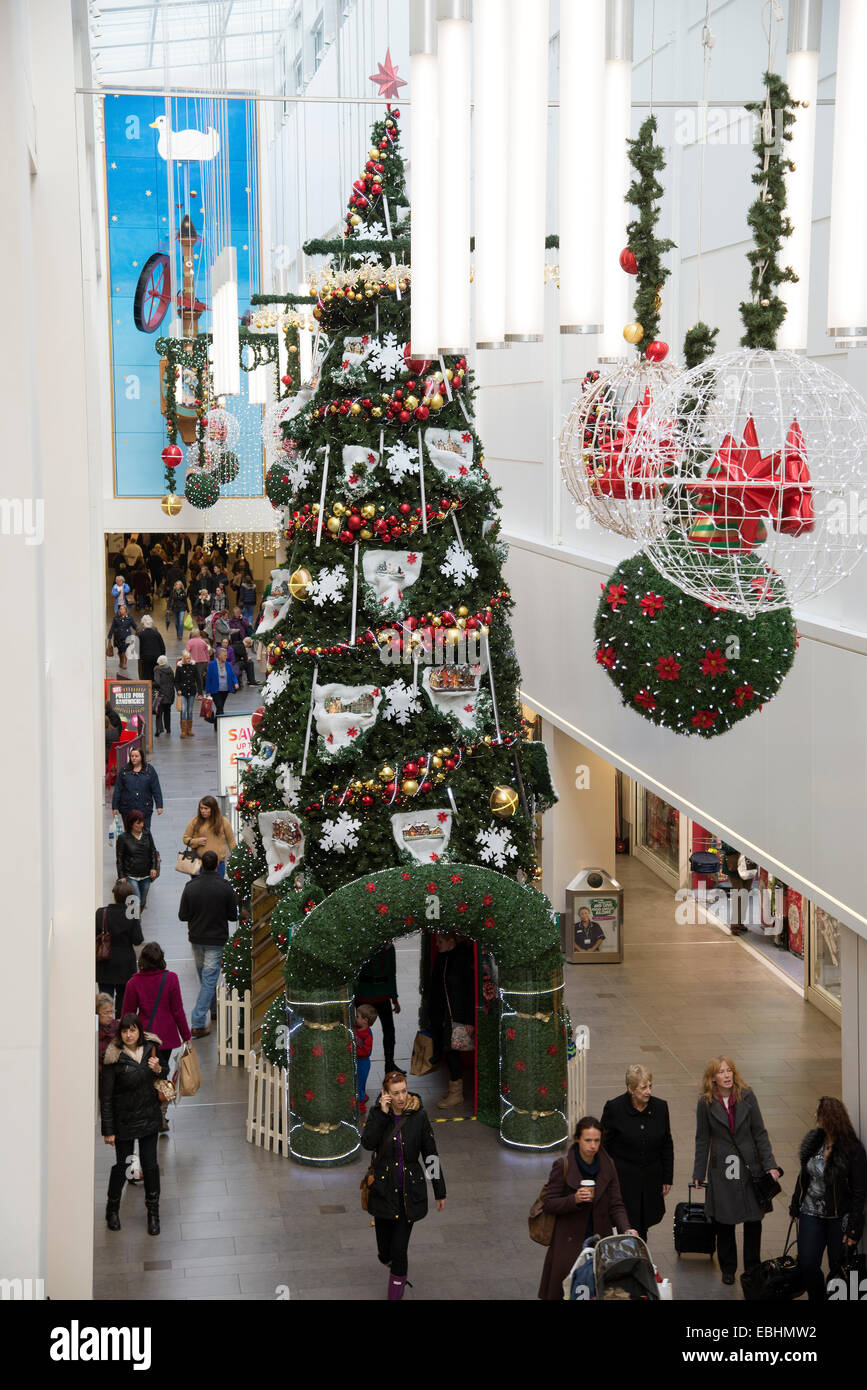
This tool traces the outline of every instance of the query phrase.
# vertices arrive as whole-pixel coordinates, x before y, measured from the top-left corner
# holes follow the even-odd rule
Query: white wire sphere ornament
[[[285,436],[282,428],[283,422],[289,420],[299,413],[307,397],[301,398],[301,392],[291,397],[271,403],[266,407],[261,424],[261,436],[267,459],[269,464],[283,460],[288,457],[294,457],[296,447],[293,441]]]
[[[648,362],[643,356],[608,371],[588,373],[560,435],[560,459],[562,476],[574,501],[605,529],[628,538],[650,535],[654,528],[652,517],[659,512],[659,491],[633,447],[635,433],[660,392],[678,377],[678,369],[673,364]]]
[[[233,449],[240,439],[240,421],[221,407],[214,407],[206,413],[204,420],[204,433],[205,439],[208,444],[227,449]]]
[[[639,424],[631,446],[647,489],[659,482],[658,502],[644,513],[645,531],[636,533],[657,569],[686,593],[702,601],[750,616],[795,605],[825,592],[854,570],[866,546],[859,525],[859,503],[867,481],[867,402],[838,375],[794,352],[743,349],[714,357],[678,377],[657,396]]]

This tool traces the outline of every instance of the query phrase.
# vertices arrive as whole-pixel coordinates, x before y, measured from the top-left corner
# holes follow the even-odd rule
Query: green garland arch
[[[285,956],[286,1000],[275,1001],[262,1028],[263,1054],[276,1065],[288,1068],[291,1112],[290,1152],[301,1162],[333,1164],[349,1161],[358,1151],[355,1063],[350,1014],[353,983],[362,965],[384,942],[419,930],[455,930],[493,951],[499,972],[500,995],[489,1010],[477,1009],[480,1085],[479,1120],[499,1127],[503,1142],[526,1150],[556,1147],[566,1139],[567,1031],[559,934],[550,903],[542,893],[494,871],[474,865],[442,863],[384,870],[351,881],[312,909],[295,927]]]

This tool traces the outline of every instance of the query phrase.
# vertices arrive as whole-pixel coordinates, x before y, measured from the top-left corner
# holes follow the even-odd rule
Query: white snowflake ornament
[[[463,586],[468,579],[478,577],[478,570],[469,551],[455,540],[449,547],[441,567],[441,573],[455,581],[457,585]]]
[[[309,586],[309,594],[315,606],[322,607],[326,602],[335,604],[339,602],[348,583],[348,576],[346,570],[341,566],[337,565],[330,570],[326,568],[321,570]]]
[[[371,348],[370,361],[373,368],[385,381],[390,382],[394,380],[397,374],[405,369],[404,350],[406,345],[398,342],[396,334],[387,331]]]
[[[401,678],[382,690],[386,700],[386,707],[383,713],[383,718],[389,721],[393,720],[404,727],[410,720],[411,715],[419,713],[423,706],[418,696]]]
[[[358,832],[362,826],[360,820],[353,818],[346,812],[342,812],[333,820],[327,820],[323,822],[323,835],[319,842],[320,848],[344,855],[348,849],[354,849],[358,843]]]
[[[418,450],[401,441],[389,448],[386,464],[390,476],[395,483],[401,483],[409,474],[418,474]]]
[[[479,856],[484,863],[493,863],[494,867],[501,869],[505,867],[507,858],[514,858],[518,852],[509,828],[492,824],[489,829],[477,833],[476,842],[481,846]]]

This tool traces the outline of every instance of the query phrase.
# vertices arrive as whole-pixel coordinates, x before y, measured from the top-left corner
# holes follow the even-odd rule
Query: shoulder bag
[[[794,1218],[789,1224],[783,1256],[763,1261],[758,1267],[741,1275],[741,1284],[745,1300],[750,1301],[780,1302],[794,1299],[804,1292],[805,1285],[796,1256],[790,1255],[790,1248],[797,1245],[797,1234],[792,1241],[792,1227],[795,1223]]]
[[[171,1081],[165,1077],[154,1081],[154,1087],[159,1097],[161,1102],[171,1102],[175,1100],[175,1090]],[[165,984],[168,971],[164,970],[152,1011],[145,1029],[146,1034],[151,1030]]]
[[[106,929],[106,917],[107,907],[103,907],[100,928],[96,934],[96,963],[110,961],[112,957],[112,943],[110,930]]]
[[[178,852],[177,861],[175,867],[177,871],[192,877],[198,875],[201,869],[201,860],[196,857],[192,849],[188,847],[183,850]]]
[[[453,1018],[448,993],[446,981],[444,975],[443,984],[450,1022],[450,1028],[449,1049],[461,1052],[473,1052],[475,1048],[475,1024],[456,1023]]]
[[[537,1198],[531,1207],[528,1216],[528,1226],[530,1239],[536,1243],[545,1246],[550,1246],[553,1237],[556,1220],[556,1214],[545,1212],[543,1206],[545,1192],[547,1187],[547,1182],[542,1188]],[[567,1171],[568,1155],[562,1159],[563,1167],[563,1177],[565,1182]]]

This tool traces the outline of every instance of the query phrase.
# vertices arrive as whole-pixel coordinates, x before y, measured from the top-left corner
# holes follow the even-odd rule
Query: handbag
[[[179,1093],[181,1097],[195,1095],[201,1085],[201,1074],[197,1058],[192,1045],[188,1043],[180,1058],[178,1067]]]
[[[796,1298],[806,1290],[796,1257],[789,1254],[790,1246],[797,1246],[797,1234],[792,1241],[791,1234],[795,1219],[789,1224],[783,1256],[764,1261],[754,1269],[741,1275],[741,1284],[745,1300],[750,1301],[783,1302]]]
[[[530,1208],[528,1215],[528,1228],[530,1239],[536,1243],[545,1246],[550,1246],[553,1237],[556,1220],[556,1214],[545,1212],[543,1206],[545,1192],[547,1187],[547,1182],[542,1188],[537,1198]],[[562,1159],[563,1165],[563,1177],[565,1182],[567,1171],[567,1156]]]
[[[183,850],[178,852],[177,861],[175,867],[177,871],[192,877],[198,875],[201,869],[201,861],[196,857],[191,849],[188,847]]]
[[[474,1038],[475,1028],[473,1024],[452,1023],[450,1038],[450,1049],[461,1052],[474,1052],[475,1044]]]
[[[103,907],[102,913],[101,926],[96,935],[96,963],[110,961],[112,957],[112,943],[110,930],[106,929],[105,923],[107,907]]]
[[[176,712],[181,713],[183,708],[182,696],[179,693],[176,698],[175,706]]]
[[[410,1074],[414,1076],[423,1076],[436,1069],[431,1064],[431,1058],[433,1054],[433,1040],[430,1034],[418,1031],[413,1045]]]
[[[744,1166],[756,1200],[762,1212],[767,1215],[772,1209],[773,1199],[782,1192],[781,1184],[767,1172],[754,1173],[745,1159],[737,1143],[732,1135],[732,1142]],[[784,1169],[778,1168],[780,1175],[784,1175]]]
[[[200,710],[200,717],[210,723],[214,723],[216,718],[214,711],[214,703],[211,695],[205,695],[202,700]]]

